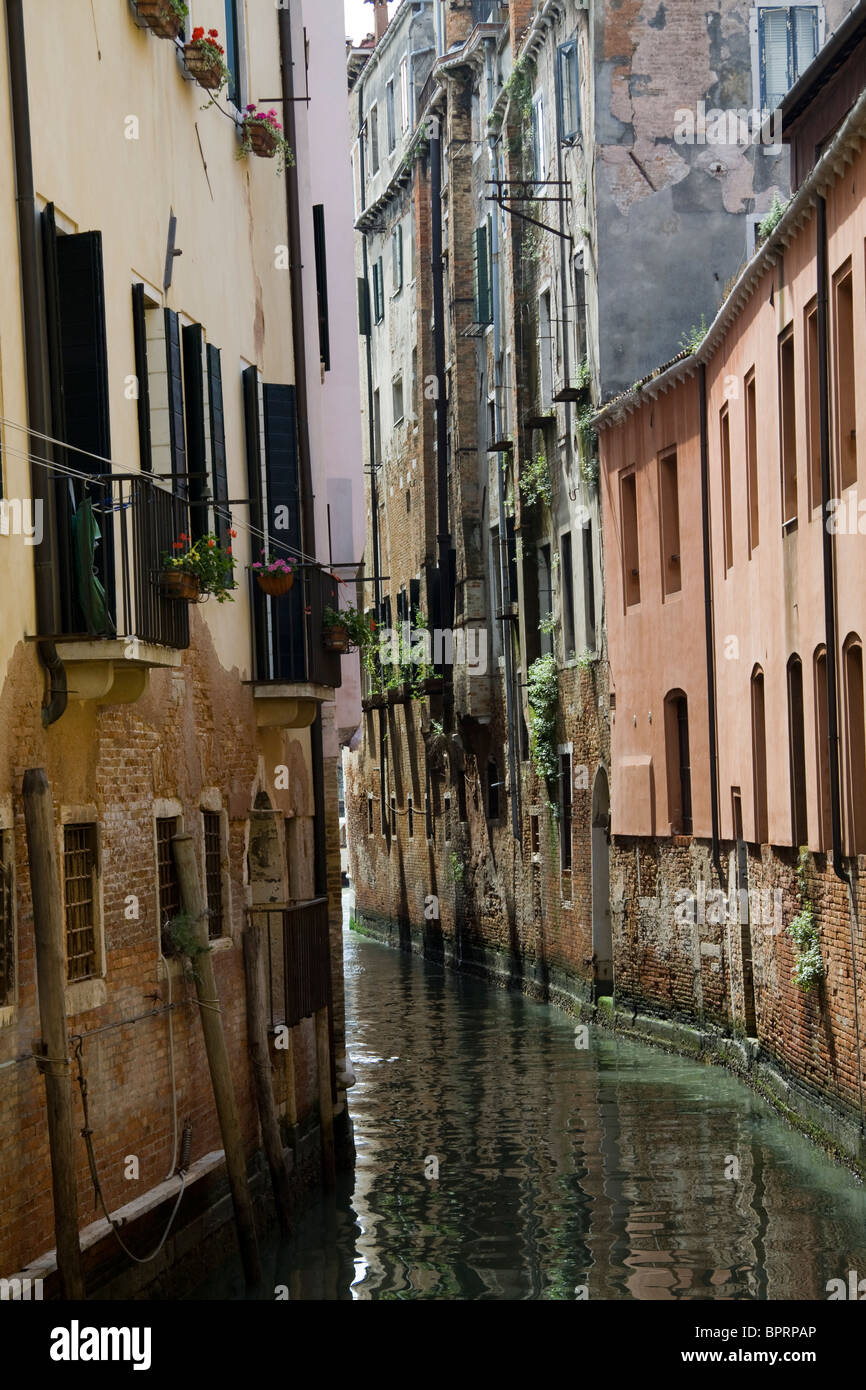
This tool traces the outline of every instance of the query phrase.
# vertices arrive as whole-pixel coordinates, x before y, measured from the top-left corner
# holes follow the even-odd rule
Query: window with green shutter
[[[490,268],[490,243],[489,226],[486,224],[474,232],[474,314],[476,324],[490,324],[493,319]]]

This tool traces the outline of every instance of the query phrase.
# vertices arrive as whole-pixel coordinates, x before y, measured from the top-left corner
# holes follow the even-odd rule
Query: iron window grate
[[[222,849],[221,818],[219,812],[204,812],[205,873],[208,911],[208,933],[210,938],[219,938],[223,933]]]
[[[64,827],[64,876],[67,978],[70,983],[93,977],[97,970],[96,947],[96,883],[97,871],[96,828],[93,823],[83,824],[69,824]]]
[[[164,926],[181,912],[180,887],[173,855],[171,840],[178,832],[178,817],[163,817],[156,820],[158,889],[160,925]]]

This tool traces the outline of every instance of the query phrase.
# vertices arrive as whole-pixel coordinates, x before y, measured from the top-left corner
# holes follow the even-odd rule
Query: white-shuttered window
[[[771,111],[779,105],[788,91],[815,58],[819,45],[819,6],[796,5],[791,7],[777,7],[763,6],[758,9],[758,41],[761,107],[765,111]]]

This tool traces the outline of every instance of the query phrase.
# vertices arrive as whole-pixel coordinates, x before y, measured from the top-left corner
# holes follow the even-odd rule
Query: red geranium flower
[[[178,550],[183,549],[182,542],[178,541],[173,543],[173,550]]]
[[[216,542],[212,539],[211,538],[208,542],[208,548],[214,548],[216,544]]]

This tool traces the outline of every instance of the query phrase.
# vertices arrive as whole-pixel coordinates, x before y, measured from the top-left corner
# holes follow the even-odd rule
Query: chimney
[[[374,8],[374,18],[375,38],[376,44],[383,37],[387,29],[389,21],[387,0],[368,0],[368,3],[372,3]]]
[[[474,26],[471,5],[467,4],[465,0],[447,0],[445,8],[445,50],[447,51],[457,43],[464,43],[471,33]]]
[[[535,6],[533,0],[510,0],[510,34],[512,51],[516,53],[518,42],[528,26]]]

